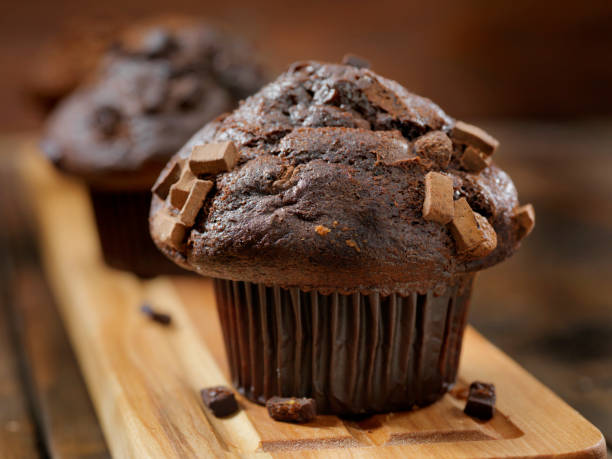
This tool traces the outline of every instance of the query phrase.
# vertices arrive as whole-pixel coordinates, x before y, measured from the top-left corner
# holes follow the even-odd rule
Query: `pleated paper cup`
[[[346,415],[404,410],[429,404],[440,398],[455,382],[474,274],[456,275],[441,295],[435,293],[382,296],[378,294],[330,294],[237,281],[215,279],[215,288],[218,307],[233,383],[241,393],[253,401],[263,403],[273,395],[315,398],[319,412]]]

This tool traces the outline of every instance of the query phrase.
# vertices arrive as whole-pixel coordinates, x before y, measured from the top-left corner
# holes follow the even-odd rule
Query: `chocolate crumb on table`
[[[233,392],[228,388],[224,386],[217,386],[206,388],[201,390],[201,397],[206,407],[211,410],[216,417],[226,417],[236,412],[239,408]]]
[[[151,320],[159,323],[163,325],[170,325],[172,321],[171,316],[167,314],[156,311],[148,304],[144,303],[140,308],[141,312],[151,319]]]
[[[278,421],[302,423],[308,422],[316,418],[316,403],[314,399],[310,398],[295,398],[293,397],[287,398],[275,396],[267,400],[266,405],[270,417]]]
[[[495,387],[493,384],[476,381],[470,384],[468,397],[464,412],[467,415],[483,420],[488,420],[492,418],[495,410],[494,406],[496,400]]]

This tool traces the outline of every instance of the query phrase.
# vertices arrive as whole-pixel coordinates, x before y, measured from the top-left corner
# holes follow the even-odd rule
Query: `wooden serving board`
[[[108,443],[115,457],[152,457],[167,458],[244,456],[289,457],[537,457],[605,457],[605,443],[601,433],[581,416],[470,327],[466,332],[457,388],[437,403],[417,411],[377,415],[360,422],[343,420],[333,416],[319,416],[316,421],[303,425],[280,423],[269,419],[265,408],[238,397],[242,410],[228,419],[217,419],[204,409],[199,397],[200,388],[219,384],[230,385],[211,282],[206,279],[161,277],[144,282],[129,274],[110,269],[103,264],[88,195],[82,185],[59,175],[29,146],[22,153],[22,171],[37,217],[46,271],[77,355]],[[497,412],[490,422],[479,422],[463,414],[464,399],[461,394],[468,383],[476,379],[495,383],[498,395]],[[172,315],[173,324],[168,328],[149,321],[138,310],[144,300]]]

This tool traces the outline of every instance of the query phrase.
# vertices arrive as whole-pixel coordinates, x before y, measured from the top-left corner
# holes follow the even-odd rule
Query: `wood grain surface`
[[[131,275],[110,270],[102,264],[86,192],[79,184],[60,177],[30,149],[22,151],[23,172],[38,218],[46,271],[82,368],[111,451],[117,456],[180,457],[245,454],[250,455],[333,457],[399,457],[419,455],[433,457],[530,457],[546,455],[552,457],[605,456],[605,443],[599,431],[470,327],[466,334],[459,379],[460,387],[475,379],[494,381],[498,390],[498,411],[492,422],[482,424],[462,415],[462,398],[449,394],[440,402],[419,411],[375,416],[361,423],[341,420],[332,416],[322,416],[312,423],[302,426],[276,423],[268,418],[264,408],[241,399],[242,411],[227,419],[216,419],[202,408],[197,395],[200,388],[219,383],[228,384],[222,361],[221,338],[213,323],[217,323],[210,281],[198,279],[174,281],[165,277],[143,283]],[[173,316],[173,326],[166,328],[150,322],[139,313],[139,305],[146,300]]]
[[[31,438],[36,447],[32,457],[75,458],[87,457],[91,459],[109,457],[109,453],[77,363],[58,314],[56,306],[42,270],[36,239],[35,225],[24,195],[23,185],[17,173],[15,160],[9,162],[10,156],[0,155],[0,220],[3,224],[0,241],[1,259],[0,286],[2,290],[1,315],[4,319],[0,325],[10,331],[11,342],[6,345],[0,344],[0,353],[7,353],[0,361],[0,365],[6,363],[19,364],[19,378],[13,381],[17,389],[24,392],[31,419],[23,423],[13,419],[3,423],[15,434],[21,432],[24,438]],[[26,453],[17,449],[9,452],[11,443],[0,438],[0,457],[29,457]],[[0,418],[11,417],[10,404],[0,403]],[[10,380],[6,374],[0,377],[0,387],[5,387]],[[16,151],[15,144],[21,144],[22,139],[13,139],[12,151]],[[21,397],[16,395],[11,405],[16,406]],[[14,351],[13,359],[9,358],[10,350]]]

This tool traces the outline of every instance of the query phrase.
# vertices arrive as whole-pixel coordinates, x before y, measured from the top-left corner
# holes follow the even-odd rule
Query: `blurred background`
[[[379,0],[375,2],[318,1],[300,2],[235,0],[231,2],[175,1],[145,0],[90,2],[67,0],[48,2],[25,0],[0,5],[0,157],[6,170],[14,146],[26,136],[35,136],[45,116],[32,86],[49,72],[58,72],[60,78],[71,79],[44,62],[45,50],[60,49],[59,54],[76,73],[85,73],[90,63],[74,50],[76,42],[97,49],[100,42],[124,25],[148,15],[167,12],[198,14],[252,40],[272,70],[280,73],[293,61],[305,59],[339,61],[347,51],[367,58],[377,72],[438,103],[451,116],[481,125],[502,142],[495,161],[508,171],[518,187],[521,203],[533,202],[537,215],[536,229],[512,259],[479,275],[470,320],[475,327],[599,427],[611,443],[612,429],[612,1],[527,1],[495,2],[476,0],[457,2],[423,2]],[[11,343],[19,343],[19,332],[5,331]],[[9,311],[9,315],[19,324],[19,312]],[[14,344],[16,351],[15,365],[19,365],[19,344]],[[5,192],[3,201],[12,200]]]

